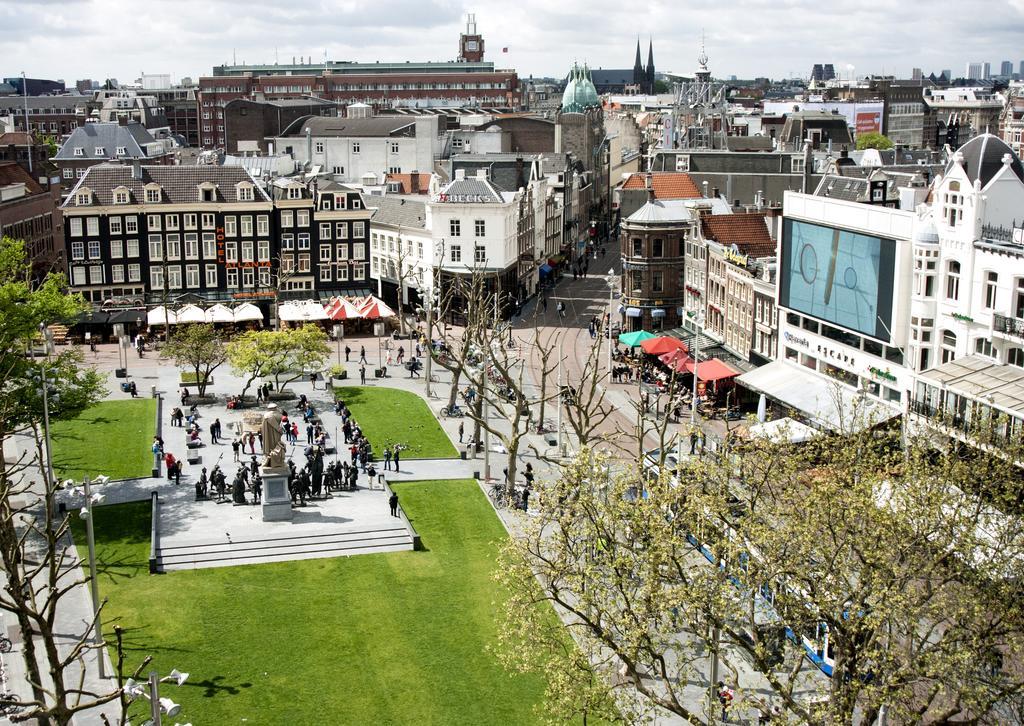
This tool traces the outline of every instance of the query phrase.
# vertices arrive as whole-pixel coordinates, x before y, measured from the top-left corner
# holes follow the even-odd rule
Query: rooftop
[[[764,212],[721,214],[706,215],[701,218],[702,231],[705,238],[714,240],[726,246],[734,245],[742,253],[756,258],[772,256],[776,254],[776,243],[769,233]]]
[[[632,190],[646,188],[646,177],[650,176],[655,198],[660,200],[673,199],[699,198],[703,196],[700,190],[690,176],[683,172],[656,172],[649,174],[637,173],[631,174],[621,188]]]
[[[141,204],[145,197],[144,192],[147,185],[158,184],[162,191],[162,204],[200,204],[199,185],[209,182],[215,186],[215,201],[232,203],[245,201],[238,198],[236,185],[247,182],[253,185],[253,179],[243,167],[205,165],[193,166],[173,166],[165,165],[140,167],[141,178],[135,178],[133,165],[110,163],[89,167],[64,204],[64,208],[73,208],[76,191],[85,188],[90,189],[94,196],[94,203],[101,205],[113,205],[115,188],[128,188],[130,203]],[[264,190],[254,185],[254,196],[253,204],[271,201]]]
[[[149,156],[150,145],[157,143],[157,139],[140,123],[129,123],[124,125],[114,122],[107,123],[90,123],[74,129],[53,159],[60,161],[105,160],[117,157],[136,158],[145,158]],[[165,148],[161,146],[159,152],[164,154]],[[119,153],[117,149],[124,149],[124,153]]]
[[[374,196],[368,195],[362,195],[364,208],[375,210],[371,219],[372,223],[420,229],[425,229],[425,219],[426,199],[421,197],[405,197],[397,195]]]
[[[0,187],[22,183],[26,185],[26,194],[37,194],[42,192],[43,190],[36,180],[24,169],[14,161],[5,161],[0,163]]]
[[[400,185],[400,194],[426,194],[429,188],[431,173],[416,172],[418,173],[389,173],[386,178],[386,182],[397,183]],[[418,183],[416,186],[417,191],[413,191],[413,186],[414,176]]]
[[[407,136],[415,136],[415,121],[407,117],[339,118],[335,117],[308,116],[296,120],[283,131],[282,137],[304,137],[308,128],[313,137],[337,137],[341,138],[358,137],[386,137],[402,135]]]
[[[980,401],[985,401],[996,407],[1019,414],[1024,412],[1024,369],[1016,366],[998,364],[988,358],[978,355],[970,355],[941,365],[919,374],[921,379],[940,385],[944,388]]]

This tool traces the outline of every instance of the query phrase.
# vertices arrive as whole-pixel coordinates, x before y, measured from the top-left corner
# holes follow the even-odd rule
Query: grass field
[[[156,401],[150,397],[128,400],[104,401],[92,406],[76,418],[51,423],[51,442],[55,474],[59,479],[71,478],[79,481],[85,476],[95,477],[102,474],[114,479],[148,476],[151,472],[153,458],[151,449],[155,428]]]
[[[496,629],[493,603],[503,596],[492,578],[497,544],[506,534],[474,481],[411,482],[393,485],[428,550],[177,572],[152,577],[147,570],[150,518],[148,502],[95,508],[101,596],[110,599],[105,614],[105,632],[112,638],[112,620],[123,626],[132,664],[151,654],[161,675],[176,667],[192,674],[185,687],[164,686],[160,692],[184,706],[177,721],[201,724],[536,724],[533,706],[544,691],[540,677],[505,672],[488,650]],[[83,542],[82,525],[75,517],[76,542]]]
[[[401,453],[402,459],[455,458],[457,453],[451,441],[441,428],[423,400],[415,394],[393,388],[346,386],[335,389],[336,395],[343,399],[363,432],[373,446],[376,458],[380,459],[385,446],[399,443],[409,446]]]

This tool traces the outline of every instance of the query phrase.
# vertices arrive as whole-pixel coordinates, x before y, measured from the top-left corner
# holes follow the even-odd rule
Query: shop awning
[[[679,349],[666,353],[659,356],[659,360],[665,365],[676,372],[686,372],[686,367],[692,360],[685,351]]]
[[[652,333],[642,330],[619,334],[618,342],[630,348],[636,347],[644,341],[655,337]]]
[[[146,320],[146,312],[137,310],[122,310],[111,313],[107,322],[112,325],[115,324],[143,324]]]
[[[362,317],[356,306],[344,297],[335,297],[324,307],[328,318],[337,321],[341,321],[353,319],[357,319]]]
[[[829,430],[839,432],[854,432],[875,426],[900,414],[899,410],[883,402],[862,396],[843,384],[829,379],[805,367],[785,360],[776,361],[739,376],[737,382],[748,389],[761,393],[799,412],[807,419]]]
[[[154,325],[176,324],[176,314],[172,311],[168,311],[164,306],[158,306],[147,312],[147,324],[151,326]]]
[[[206,320],[210,323],[235,323],[234,315],[230,308],[223,304],[217,303],[206,310]]]
[[[711,382],[735,377],[740,375],[740,372],[735,370],[717,358],[697,362],[696,364],[692,361],[686,364],[687,372],[693,373],[696,366],[697,376],[700,381]]]
[[[652,318],[666,317],[666,311],[663,309],[652,309],[651,314]]]
[[[626,316],[629,317],[638,318],[642,316],[642,311],[640,308],[632,307],[626,307],[625,312]]]
[[[371,295],[362,304],[357,306],[360,314],[363,318],[373,320],[377,319],[395,317],[395,312],[381,300]]]
[[[177,312],[175,318],[170,322],[173,324],[186,324],[203,323],[207,322],[206,313],[199,307],[195,305],[186,305]]]
[[[539,268],[539,273],[543,275],[550,274],[554,268],[550,264],[544,263]]]

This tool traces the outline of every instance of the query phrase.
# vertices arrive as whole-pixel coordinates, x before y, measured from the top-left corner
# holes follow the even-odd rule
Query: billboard
[[[779,305],[814,318],[885,341],[890,341],[896,244],[893,240],[786,218],[784,222],[779,281]]]
[[[856,115],[856,135],[873,132],[881,133],[881,111],[862,112],[858,111]]]

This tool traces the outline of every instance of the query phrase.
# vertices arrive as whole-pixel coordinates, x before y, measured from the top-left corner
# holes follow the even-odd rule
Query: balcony
[[[995,312],[993,315],[993,331],[1014,336],[1018,338],[1024,339],[1024,319],[1006,316]]]

